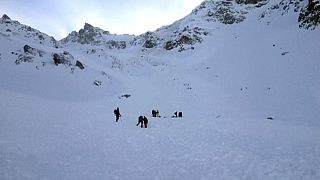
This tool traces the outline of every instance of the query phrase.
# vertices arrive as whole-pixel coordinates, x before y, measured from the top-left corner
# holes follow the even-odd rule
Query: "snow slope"
[[[293,13],[286,16],[270,16],[274,19],[268,23],[257,19],[262,9],[254,9],[246,16],[246,20],[238,24],[228,25],[204,22],[199,24],[210,31],[210,35],[205,37],[202,43],[192,44],[196,49],[179,52],[175,50],[168,51],[163,48],[146,48],[134,46],[119,50],[101,46],[75,44],[57,48],[46,43],[42,44],[19,35],[7,36],[0,34],[0,161],[0,179],[10,180],[31,179],[153,179],[237,179],[249,180],[262,179],[315,180],[320,178],[320,95],[319,28],[312,31],[300,29]],[[63,53],[65,50],[71,53],[75,60],[80,60],[86,67],[82,70],[72,65],[53,65],[52,53]],[[34,55],[31,62],[15,63],[20,54],[25,54],[23,48],[25,44],[41,51],[43,55]],[[139,115],[144,115],[149,118],[150,126],[146,130],[135,126]],[[122,115],[120,122],[116,123],[112,110],[118,106]],[[151,118],[151,109],[159,109],[161,118]],[[183,118],[171,118],[174,111],[183,111]],[[94,85],[95,80],[102,82],[100,86]],[[126,94],[132,95],[128,98],[122,96]]]

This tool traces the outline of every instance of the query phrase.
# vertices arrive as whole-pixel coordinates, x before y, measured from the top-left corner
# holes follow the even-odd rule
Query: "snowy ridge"
[[[254,5],[250,4],[242,5],[241,6],[242,2],[226,1],[221,1],[207,0],[202,3],[192,11],[189,15],[182,19],[177,21],[171,25],[160,28],[154,32],[148,32],[142,35],[144,44],[142,46],[149,48],[158,47],[163,48],[167,50],[178,49],[179,53],[185,50],[192,50],[196,47],[194,45],[202,42],[205,37],[214,29],[220,26],[217,22],[224,24],[231,24],[238,23],[242,22],[245,18],[246,14],[250,12],[252,9],[261,7],[264,3],[259,2],[258,5]]]
[[[61,40],[60,43],[63,45],[67,45],[67,46],[72,43],[89,44],[93,46],[97,46],[102,45],[110,49],[125,49],[129,41],[128,39],[132,39],[133,37],[134,36],[126,35],[113,35],[108,32],[101,29],[97,27],[93,27],[93,26],[87,23],[85,23],[84,28],[79,30],[79,32],[74,31],[70,33],[67,37]]]
[[[78,32],[74,31],[65,38],[60,41],[62,45],[67,45],[71,43],[75,43],[97,45],[102,45],[107,47],[110,49],[123,49],[132,46],[138,46],[149,49],[152,48],[160,48],[168,50],[176,49],[180,52],[186,50],[194,50],[194,45],[203,41],[203,38],[208,35],[212,28],[212,26],[216,26],[214,22],[219,22],[223,24],[227,24],[240,23],[245,19],[245,15],[253,9],[263,6],[266,2],[265,0],[252,3],[246,3],[241,1],[237,2],[231,1],[219,1],[207,0],[193,10],[191,14],[184,18],[175,22],[174,24],[160,28],[154,32],[147,32],[136,37],[127,35],[117,36],[112,35],[108,32],[86,23],[83,29]],[[121,40],[118,39],[122,36]]]
[[[38,31],[25,31],[22,25],[3,16],[0,22],[0,180],[64,179],[73,180],[135,179],[139,180],[152,179],[258,180],[315,180],[320,179],[320,95],[319,28],[308,30],[299,27],[298,13],[290,10],[282,15],[276,9],[260,20],[262,13],[267,11],[279,1],[266,1],[236,0],[227,2],[220,7],[229,7],[237,19],[245,18],[240,23],[223,24],[212,10],[219,1],[206,1],[195,9],[190,15],[169,26],[138,36],[117,36],[87,24],[78,32],[74,32],[55,46],[46,35],[41,42],[37,36]],[[149,126],[146,130],[136,126],[138,118],[141,114],[149,119]],[[116,124],[113,109],[120,107],[121,119]],[[183,118],[172,118],[174,111],[183,112]],[[150,117],[153,109],[159,110],[161,117]],[[126,42],[126,47],[119,46],[122,41]]]
[[[9,39],[20,40],[33,43],[34,42],[45,45],[55,47],[57,47],[57,42],[53,37],[39,31],[29,26],[21,24],[18,21],[12,20],[6,15],[3,15],[0,19],[0,30],[1,34],[0,35]]]

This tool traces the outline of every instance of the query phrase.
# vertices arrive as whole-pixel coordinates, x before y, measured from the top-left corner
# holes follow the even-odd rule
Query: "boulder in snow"
[[[79,67],[80,69],[84,69],[84,65],[79,61],[77,59],[75,66]]]
[[[96,80],[92,83],[97,86],[101,86],[102,85],[102,81]]]

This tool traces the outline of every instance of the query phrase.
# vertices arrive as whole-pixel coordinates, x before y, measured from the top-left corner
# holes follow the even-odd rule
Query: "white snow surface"
[[[141,51],[141,47],[132,47],[121,50],[107,50],[102,47],[93,47],[100,50],[94,54],[86,53],[90,45],[75,45],[57,49],[37,41],[25,40],[20,36],[0,34],[0,180],[54,180],[59,179],[74,180],[151,179],[258,180],[320,180],[320,70],[319,52],[320,43],[319,28],[313,31],[300,29],[291,16],[278,16],[268,25],[255,19],[258,10],[251,12],[243,23],[232,25],[224,25],[217,23],[212,25],[210,35],[200,44],[195,45],[195,50],[184,51],[180,53],[174,50],[168,51],[160,48]],[[52,59],[52,52],[61,53],[66,50],[86,66],[83,70],[62,65],[54,66]],[[41,57],[36,56],[31,63],[14,64],[17,56],[11,52],[22,53],[25,43],[46,53]],[[142,129],[136,126],[139,115],[146,115],[149,120],[149,127]],[[122,117],[117,124],[112,110],[119,106]],[[151,109],[159,109],[161,118],[151,117]],[[175,111],[183,111],[183,118],[170,118]],[[92,83],[97,79],[102,84],[98,87]],[[126,94],[132,95],[128,98],[120,97]],[[1,23],[1,31],[6,28]]]

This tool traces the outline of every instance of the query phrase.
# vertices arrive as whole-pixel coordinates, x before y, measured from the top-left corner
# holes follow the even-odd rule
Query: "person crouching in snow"
[[[137,127],[140,123],[141,128],[143,128],[143,118],[144,120],[143,116],[139,116],[137,125],[136,125]]]

